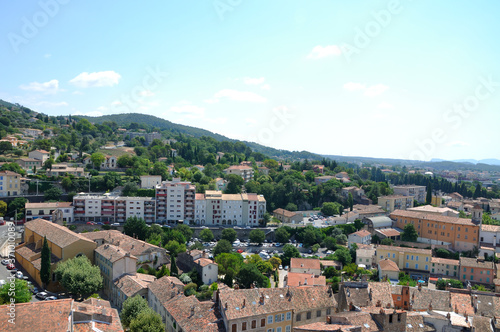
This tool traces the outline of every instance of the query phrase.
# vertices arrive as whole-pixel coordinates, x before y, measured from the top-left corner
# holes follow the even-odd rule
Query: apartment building
[[[263,221],[266,210],[266,201],[263,195],[259,195],[251,193],[245,194],[224,194],[220,191],[207,191],[203,194],[196,194],[195,199],[195,219],[194,223],[198,225],[222,225],[245,226],[258,226]]]
[[[235,174],[241,176],[244,180],[246,182],[253,180],[254,175],[254,171],[252,167],[251,166],[241,165],[234,165],[224,170],[225,175],[226,174]]]
[[[233,332],[250,330],[263,331],[274,331],[291,332],[294,327],[319,322],[324,322],[327,316],[332,314],[337,306],[337,302],[332,291],[329,286],[315,286],[315,287],[243,289],[233,289],[227,288],[219,290],[216,296],[225,330]]]
[[[141,184],[141,188],[148,188],[148,189],[152,188],[156,188],[156,186],[160,185],[162,181],[161,175],[142,175],[141,177],[140,175]]]
[[[157,221],[162,222],[174,223],[181,220],[187,223],[192,223],[194,220],[195,200],[196,188],[191,182],[181,181],[180,178],[175,178],[171,181],[165,181],[156,186],[156,190],[157,210],[156,209]]]
[[[52,217],[54,212],[58,209],[62,210],[63,215],[62,216],[63,220],[67,222],[71,222],[74,220],[73,215],[73,207],[71,202],[53,202],[31,203],[27,202],[25,205],[25,221],[29,221],[40,218],[47,220],[52,221]]]
[[[113,169],[117,168],[117,157],[109,155],[105,155],[104,157],[105,157],[104,161],[101,163],[100,168],[101,169]],[[87,165],[92,165],[91,156],[87,156],[83,161],[84,164]]]
[[[417,212],[422,212],[431,214],[435,214],[452,217],[457,217],[459,216],[459,212],[453,209],[446,207],[437,207],[430,205],[425,205],[423,206],[415,207],[407,209],[406,210]]]
[[[0,197],[4,197],[21,195],[21,175],[17,173],[10,171],[5,170],[0,172]]]
[[[431,274],[438,276],[449,276],[458,277],[459,269],[459,260],[440,258],[436,257],[432,257],[431,262],[432,267],[431,268]]]
[[[407,223],[413,224],[418,234],[418,242],[443,245],[449,245],[452,249],[462,251],[472,250],[474,246],[478,246],[479,240],[480,221],[475,222],[471,219],[444,216],[437,214],[432,214],[420,212],[397,210],[389,215],[394,221],[394,226],[403,229]]]
[[[136,197],[114,196],[107,194],[102,195],[84,194],[77,194],[73,199],[75,221],[88,222],[123,223],[130,217],[136,217],[144,219],[148,223],[152,223],[156,221],[156,202],[154,198],[148,197]]]
[[[477,258],[460,257],[459,263],[460,275],[460,281],[464,282],[469,281],[473,283],[493,284],[493,279],[495,279],[496,273],[496,268],[495,264],[491,261],[485,261],[481,259]]]
[[[25,224],[24,243],[15,248],[15,254],[16,262],[20,264],[27,273],[40,285],[42,285],[40,276],[41,262],[41,252],[45,236],[51,251],[51,269],[52,280],[47,287],[50,291],[58,291],[63,289],[58,283],[54,272],[58,263],[82,255],[87,256],[92,263],[94,260],[94,249],[98,246],[94,242],[86,238],[82,235],[74,232],[62,226],[43,219],[36,219]]]
[[[432,251],[429,249],[422,249],[403,247],[379,245],[375,249],[375,260],[377,265],[382,260],[387,258],[395,262],[400,270],[406,270],[412,273],[415,272],[425,273],[429,274],[432,256]]]
[[[378,205],[382,207],[386,211],[390,213],[396,210],[405,210],[414,206],[414,201],[413,197],[409,196],[397,195],[391,195],[387,196],[382,196],[378,198]]]
[[[393,189],[395,195],[410,196],[414,198],[419,203],[424,203],[426,199],[426,187],[424,186],[412,185],[397,185],[399,186],[394,186]]]
[[[488,255],[492,255],[500,253],[500,226],[495,225],[491,225],[481,224],[480,229],[479,251],[479,256],[484,256],[485,252]]]

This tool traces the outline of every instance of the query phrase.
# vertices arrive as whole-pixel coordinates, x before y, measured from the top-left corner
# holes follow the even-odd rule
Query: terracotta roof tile
[[[324,276],[315,277],[314,274],[289,272],[287,275],[287,286],[295,287],[300,286],[307,286],[305,285],[314,286],[325,286],[326,284],[326,277]]]
[[[184,290],[184,284],[176,277],[165,276],[161,278],[154,281],[147,286],[151,292],[162,304],[169,301],[177,295],[182,294]]]
[[[290,268],[307,269],[320,269],[320,260],[318,259],[313,259],[295,258],[291,258],[290,267]]]
[[[464,314],[473,315],[475,312],[474,308],[472,307],[470,294],[466,294],[450,292],[450,302],[452,310],[459,313],[463,315]]]
[[[405,217],[440,222],[444,222],[452,224],[458,224],[465,225],[476,226],[471,219],[455,217],[450,217],[431,213],[410,211],[404,210],[396,210],[390,214],[390,217],[394,219],[399,218],[405,218]]]
[[[430,249],[424,249],[405,247],[391,246],[383,245],[379,245],[375,248],[378,249],[391,250],[403,252],[410,252],[415,253],[432,255],[432,250]]]
[[[149,285],[156,280],[155,276],[139,273],[135,275],[123,275],[117,279],[114,283],[116,288],[117,288],[129,297],[133,296],[142,290],[148,288]]]
[[[62,248],[64,248],[69,245],[80,240],[86,242],[92,242],[87,238],[79,234],[74,232],[65,227],[49,221],[42,219],[36,219],[25,223],[25,228],[30,230],[42,236],[46,236],[47,240],[53,243]]]
[[[490,261],[481,261],[476,258],[460,257],[460,265],[464,267],[480,268],[489,269],[494,269],[494,263]]]
[[[108,260],[112,263],[113,263],[119,260],[128,255],[128,256],[132,258],[137,259],[135,256],[131,256],[128,252],[126,252],[121,248],[114,245],[107,244],[103,245],[102,245],[95,249],[95,252],[98,253]]]
[[[102,231],[84,233],[81,235],[90,240],[94,241],[98,240],[102,240],[106,243],[114,245],[119,247],[125,251],[136,257],[138,257],[144,254],[152,252],[159,251],[165,252],[165,250],[157,246],[153,245],[141,240],[135,239],[116,230],[106,230]]]
[[[370,235],[372,234],[368,231],[363,229],[349,235],[356,235],[360,237],[365,237]]]
[[[379,262],[380,269],[383,271],[397,271],[399,272],[400,270],[395,262],[387,258],[380,261]]]
[[[189,297],[181,296],[177,297],[164,304],[165,308],[170,314],[177,324],[180,329],[185,332],[197,332],[201,331],[206,332],[221,332],[225,331],[222,319],[218,313],[218,307],[212,302],[199,302],[194,295]]]

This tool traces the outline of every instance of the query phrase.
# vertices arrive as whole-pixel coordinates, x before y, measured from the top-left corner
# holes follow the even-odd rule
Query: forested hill
[[[226,141],[237,142],[238,140],[231,139],[222,135],[203,129],[174,123],[170,121],[154,116],[150,115],[135,113],[128,113],[126,114],[116,114],[97,117],[83,116],[75,116],[75,118],[84,118],[95,124],[101,124],[104,122],[114,122],[121,127],[128,127],[131,123],[135,123],[162,131],[166,130],[170,132],[174,135],[182,134],[198,138],[204,136],[211,137],[219,141]],[[264,146],[255,142],[242,141],[253,150],[278,159],[302,160],[306,159],[313,160],[321,160],[322,156],[306,151],[295,151],[281,150]]]

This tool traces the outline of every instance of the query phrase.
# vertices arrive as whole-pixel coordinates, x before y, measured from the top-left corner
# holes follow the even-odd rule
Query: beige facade
[[[383,196],[378,198],[378,205],[382,207],[386,212],[392,212],[399,209],[401,210],[405,210],[414,206],[414,201],[413,197],[409,196],[395,195],[391,195],[389,196]]]
[[[435,257],[432,257],[431,262],[432,262],[431,271],[430,271],[432,275],[446,276],[453,277],[458,277],[459,269],[459,260],[447,259]]]
[[[431,267],[432,251],[429,249],[417,249],[413,248],[390,246],[380,245],[375,248],[376,250],[375,258],[377,265],[382,260],[387,258],[396,263],[399,269],[413,270],[425,272],[429,272]]]
[[[141,183],[141,188],[156,188],[156,186],[161,184],[162,180],[161,175],[144,175],[140,177]]]
[[[10,171],[0,171],[0,197],[4,197],[21,195],[21,175],[17,173]]]

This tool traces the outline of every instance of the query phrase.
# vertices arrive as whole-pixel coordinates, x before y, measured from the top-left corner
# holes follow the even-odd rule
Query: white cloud
[[[471,144],[466,142],[457,140],[457,141],[448,142],[446,145],[450,147],[466,147],[471,146]]]
[[[319,46],[315,46],[312,50],[307,56],[308,59],[318,59],[327,57],[332,56],[338,56],[342,53],[341,52],[340,48],[336,45],[329,45],[325,46],[317,45]]]
[[[209,104],[213,104],[218,102],[220,100],[214,99],[205,99],[204,102]]]
[[[124,103],[120,102],[122,101],[116,100],[112,102],[111,105],[114,106],[120,106]]]
[[[255,93],[246,91],[241,91],[230,89],[223,89],[216,93],[212,99],[204,100],[208,103],[213,103],[217,102],[221,99],[225,98],[230,100],[247,102],[262,103],[267,102],[267,99]]]
[[[378,84],[369,87],[365,90],[364,95],[370,97],[376,96],[381,94],[386,91],[389,87],[383,84]]]
[[[60,102],[53,102],[41,101],[36,104],[37,106],[50,107],[54,107],[69,106],[69,104],[68,103],[64,101]]]
[[[108,108],[104,106],[101,106],[96,109],[99,111],[104,111],[108,110]]]
[[[87,116],[98,117],[103,115],[103,113],[98,111],[92,111],[84,113],[80,111],[75,111],[77,112],[72,113],[72,115],[78,115]]]
[[[377,108],[382,109],[392,109],[393,107],[393,105],[389,103],[385,102],[380,103],[377,107]]]
[[[360,83],[350,82],[346,83],[345,83],[343,87],[347,90],[350,91],[363,90],[365,89],[365,85]]]
[[[261,86],[261,89],[266,90],[270,90],[271,88],[269,84],[265,84]]]
[[[94,87],[110,87],[118,84],[121,77],[121,75],[113,71],[104,71],[100,72],[94,72],[92,73],[84,72],[69,81],[76,86],[83,88]]]
[[[36,82],[32,82],[27,85],[21,85],[20,88],[24,90],[31,91],[40,92],[48,94],[54,94],[58,92],[59,90],[59,84],[58,80],[54,79],[47,82],[42,83]]]
[[[250,78],[246,77],[248,78],[244,78],[244,83],[248,85],[259,85],[263,83],[264,83],[265,79],[264,77],[256,78]]]
[[[150,97],[155,95],[152,91],[148,90],[143,90],[140,92],[140,96],[145,97]]]

